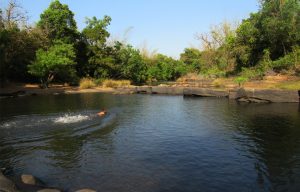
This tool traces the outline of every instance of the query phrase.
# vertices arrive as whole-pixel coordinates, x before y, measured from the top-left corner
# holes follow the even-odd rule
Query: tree
[[[149,80],[151,81],[155,80],[160,81],[167,81],[174,80],[181,76],[182,75],[186,74],[187,70],[182,61],[179,61],[167,56],[161,54],[157,54],[154,61],[153,61],[152,65],[148,66],[148,72],[147,70]]]
[[[102,20],[95,17],[91,18],[92,19],[87,18],[87,26],[83,29],[82,33],[83,39],[87,46],[87,52],[88,62],[84,68],[86,74],[92,77],[101,78],[105,78],[110,76],[110,69],[113,68],[113,58],[110,57],[110,52],[114,50],[113,48],[107,48],[106,43],[107,39],[110,35],[107,28],[111,21],[111,19],[109,16],[105,16]]]
[[[47,88],[49,83],[53,80],[55,76],[60,74],[61,73],[67,74],[66,73],[67,70],[70,74],[74,74],[74,71],[75,72],[73,67],[75,63],[74,61],[75,59],[75,53],[74,48],[72,44],[67,44],[61,41],[55,41],[53,46],[52,46],[47,50],[39,49],[36,53],[36,60],[30,65],[29,66],[29,73],[40,78],[42,86]]]
[[[276,0],[272,1],[262,0],[261,9],[258,13],[251,14],[250,18],[244,20],[237,30],[237,35],[234,50],[237,61],[237,70],[241,70],[242,67],[251,67],[259,65],[264,56],[264,52],[268,51],[270,53],[270,57],[273,61],[285,56],[291,52],[295,46],[300,45],[300,4],[299,0]]]
[[[22,26],[20,25],[25,25],[27,18],[26,14],[22,7],[14,0],[10,0],[4,12],[0,11],[1,15],[2,24],[4,25],[4,28],[8,29],[19,28]]]
[[[120,63],[121,71],[122,78],[128,79],[133,81],[134,83],[139,84],[145,82],[147,78],[146,77],[146,65],[139,51],[140,50],[134,49],[132,46],[128,45],[121,48],[119,54]]]
[[[105,15],[103,19],[97,19],[96,17],[88,18],[87,18],[86,22],[87,26],[83,29],[82,33],[84,36],[87,42],[90,46],[94,46],[98,48],[102,48],[105,47],[105,42],[106,44],[107,39],[110,35],[108,31],[107,32],[107,28],[111,21],[111,19],[110,17]]]
[[[74,14],[68,7],[68,5],[62,4],[58,1],[60,0],[56,0],[52,2],[51,3],[48,8],[40,15],[40,20],[37,25],[43,29],[51,41],[60,40],[61,40],[66,43],[75,43],[79,36],[77,29],[76,23],[74,19]]]
[[[10,80],[17,81],[26,81],[30,80],[30,76],[27,72],[27,65],[35,58],[35,54],[36,50],[43,46],[47,41],[43,34],[40,30],[26,26],[26,19],[27,17],[21,6],[16,3],[16,1],[10,1],[7,7],[4,12],[0,11],[0,79],[2,86],[6,82]]]
[[[186,48],[183,53],[180,54],[180,60],[186,64],[186,66],[190,68],[189,70],[193,71],[194,72],[200,72],[201,66],[201,51],[195,48]]]

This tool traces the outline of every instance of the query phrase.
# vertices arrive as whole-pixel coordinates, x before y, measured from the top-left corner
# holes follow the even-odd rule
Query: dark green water
[[[127,191],[166,192],[229,191],[300,191],[300,110],[298,104],[241,104],[225,99],[199,98],[195,99],[176,96],[127,95],[92,94],[78,94],[74,95],[42,96],[5,99],[0,100],[1,113],[0,126],[0,167],[7,167],[11,176],[17,176],[23,173],[29,173],[38,177],[50,185],[72,191],[81,188],[92,188],[97,190],[114,192]],[[110,112],[103,118],[99,118],[94,114],[102,108],[106,108]]]

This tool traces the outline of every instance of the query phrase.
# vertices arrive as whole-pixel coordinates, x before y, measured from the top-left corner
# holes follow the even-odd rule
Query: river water
[[[142,192],[162,192],[233,191],[300,191],[300,110],[298,104],[257,104],[239,103],[225,99],[205,98],[189,98],[180,96],[136,95],[118,95],[91,93],[81,94],[49,96],[38,96],[4,99],[0,99],[0,167],[6,167],[10,176],[16,177],[23,173],[28,173],[36,176],[50,185],[70,191],[82,188],[91,188],[100,191],[118,192],[123,191]],[[108,114],[104,117],[97,117],[96,113],[103,108],[108,109]]]

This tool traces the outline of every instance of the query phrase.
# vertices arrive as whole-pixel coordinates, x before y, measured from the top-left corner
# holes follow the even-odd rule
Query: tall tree
[[[109,58],[108,60],[107,54],[106,43],[107,39],[110,35],[108,31],[107,32],[107,28],[111,21],[111,19],[109,16],[105,16],[102,20],[95,17],[91,18],[92,19],[87,18],[87,26],[83,29],[82,34],[85,41],[88,47],[88,52],[87,50],[88,58],[88,66],[84,68],[88,71],[86,73],[90,76],[98,78],[101,77],[108,77],[109,75],[108,68],[110,68],[111,62]]]
[[[53,45],[47,50],[39,49],[36,53],[36,59],[29,67],[29,73],[40,78],[43,87],[48,87],[48,85],[54,78],[56,76],[62,73],[65,75],[69,73],[70,75],[74,74],[75,54],[74,48],[72,44],[67,44],[61,41],[55,41]]]
[[[61,4],[59,0],[56,0],[52,2],[51,3],[47,9],[40,15],[40,21],[38,22],[38,26],[42,28],[46,33],[49,39],[53,41],[57,40],[61,40],[66,43],[75,43],[79,36],[77,29],[76,23],[74,19],[74,14],[68,7],[68,5],[62,4]]]

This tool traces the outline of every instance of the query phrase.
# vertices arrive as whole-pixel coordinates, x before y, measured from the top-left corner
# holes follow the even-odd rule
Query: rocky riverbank
[[[225,97],[236,100],[242,102],[280,102],[295,103],[299,103],[300,90],[267,89],[243,88],[212,88],[214,87],[206,88],[199,87],[177,86],[166,86],[135,86],[112,88],[105,88],[99,87],[91,89],[80,89],[77,87],[55,87],[46,89],[32,88],[22,88],[6,90],[2,89],[0,91],[0,97],[3,98],[11,97],[28,96],[32,96],[50,94],[56,95],[61,94],[91,93],[100,93],[123,94],[155,94],[178,95],[188,96],[207,97]]]
[[[61,192],[64,190],[54,187],[47,186],[44,182],[37,178],[31,175],[25,174],[21,175],[20,178],[15,179],[18,181],[14,182],[6,176],[0,170],[0,191],[3,192]],[[79,189],[74,192],[96,192],[95,190],[86,188],[84,189]]]

